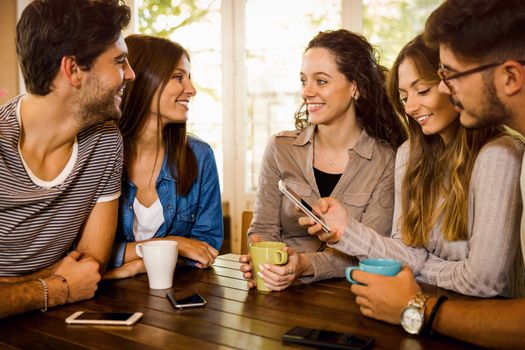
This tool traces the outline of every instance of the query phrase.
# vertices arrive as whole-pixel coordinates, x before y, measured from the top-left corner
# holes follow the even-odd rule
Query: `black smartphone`
[[[166,295],[174,307],[180,309],[184,308],[193,307],[204,306],[206,303],[205,299],[195,291],[178,291],[170,290]]]
[[[374,338],[366,336],[356,336],[351,334],[332,331],[299,327],[294,327],[283,335],[283,341],[287,343],[294,343],[309,346],[333,349],[360,350],[369,348],[374,342]]]

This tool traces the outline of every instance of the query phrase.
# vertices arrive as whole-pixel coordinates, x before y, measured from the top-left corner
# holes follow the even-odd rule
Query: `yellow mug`
[[[282,242],[255,242],[250,244],[249,249],[254,275],[255,273],[257,290],[262,291],[272,291],[264,285],[263,279],[259,277],[258,273],[260,270],[258,266],[264,264],[281,265],[286,264],[288,260],[288,256],[286,252],[281,249],[287,245]]]

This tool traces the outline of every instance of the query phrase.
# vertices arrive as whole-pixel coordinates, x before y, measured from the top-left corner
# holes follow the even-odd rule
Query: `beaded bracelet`
[[[54,276],[55,276],[62,280],[63,283],[65,283],[67,291],[67,295],[66,300],[64,304],[68,302],[70,294],[69,289],[69,285],[66,279],[62,275],[55,273],[54,272]]]
[[[44,294],[44,307],[41,309],[39,310],[42,312],[46,312],[48,308],[48,288],[47,284],[42,278],[38,278],[38,280],[41,284],[43,288]]]
[[[442,304],[442,303],[448,299],[448,297],[444,295],[442,295],[437,298],[430,315],[428,319],[427,323],[421,333],[421,334],[426,335],[431,335],[433,334],[433,330],[432,328],[434,320],[437,314],[438,310]]]

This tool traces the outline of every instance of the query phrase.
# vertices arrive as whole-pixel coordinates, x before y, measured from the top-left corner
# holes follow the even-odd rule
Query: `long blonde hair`
[[[476,158],[481,148],[489,141],[505,133],[504,128],[499,126],[475,130],[464,129],[456,120],[457,132],[446,145],[439,135],[424,135],[418,122],[405,114],[404,106],[400,102],[398,87],[399,80],[398,73],[399,65],[408,58],[412,61],[422,79],[427,82],[438,84],[437,70],[439,62],[439,52],[427,46],[419,35],[402,49],[392,68],[388,84],[388,94],[397,113],[406,117],[409,135],[409,155],[406,173],[402,181],[402,197],[401,202],[403,213],[399,223],[404,244],[416,247],[424,246],[429,242],[430,233],[442,215],[441,230],[444,238],[449,241],[464,240],[468,239],[468,198],[471,176]]]

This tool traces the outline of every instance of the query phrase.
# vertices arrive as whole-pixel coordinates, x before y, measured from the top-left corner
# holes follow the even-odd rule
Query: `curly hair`
[[[378,63],[377,52],[364,37],[344,29],[320,32],[309,42],[305,52],[312,48],[323,48],[328,50],[335,56],[338,69],[346,78],[350,82],[356,82],[359,92],[359,98],[355,103],[357,120],[369,135],[387,144],[395,150],[406,140],[406,132],[402,122],[394,110],[387,97],[385,86],[386,77],[388,70]],[[308,111],[304,109],[305,103],[295,113],[295,124],[298,129],[303,128],[309,125]]]

